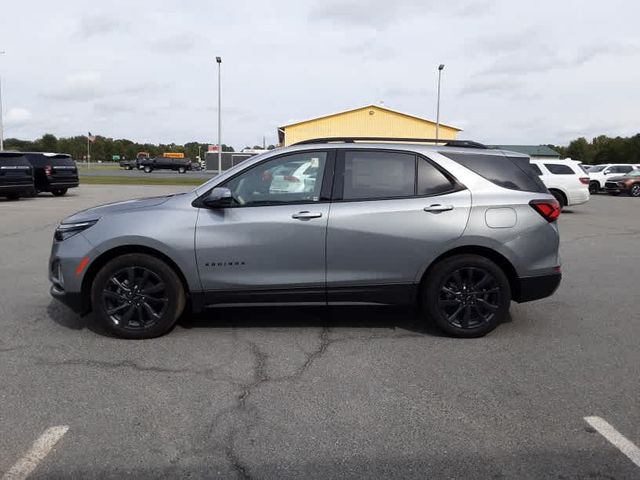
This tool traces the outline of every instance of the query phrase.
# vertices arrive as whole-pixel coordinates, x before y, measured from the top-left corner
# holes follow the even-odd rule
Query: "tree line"
[[[184,153],[186,157],[194,159],[200,154],[203,158],[207,150],[209,144],[200,142],[189,142],[182,145],[173,143],[162,144],[139,143],[126,139],[115,139],[96,135],[95,141],[90,144],[91,150],[91,161],[111,161],[114,156],[127,159],[135,159],[138,152],[148,152],[151,157],[156,157],[168,152]],[[4,149],[9,150],[43,152],[56,152],[70,154],[75,160],[86,160],[87,152],[87,136],[78,136],[63,138],[58,138],[52,134],[46,134],[33,141],[9,138],[4,141]],[[222,151],[234,152],[234,147],[222,143]],[[270,144],[269,149],[276,148]],[[263,148],[257,145],[252,148]]]
[[[610,137],[603,135],[594,138],[590,141],[583,137],[580,137],[570,142],[568,146],[558,146],[550,145],[548,146],[560,153],[562,158],[569,157],[587,164],[622,163],[627,163],[640,164],[640,133],[630,137]]]
[[[588,164],[611,163],[627,163],[640,164],[640,133],[630,137],[610,137],[603,135],[594,138],[590,141],[583,137],[578,138],[572,141],[566,146],[547,145],[560,153],[562,158],[568,157]],[[113,156],[117,155],[129,159],[135,158],[138,152],[148,152],[152,157],[159,156],[166,152],[175,152],[184,153],[186,157],[197,158],[199,151],[203,157],[209,144],[200,142],[189,142],[182,145],[173,143],[163,144],[138,143],[127,139],[115,139],[98,135],[91,145],[91,161],[111,161]],[[5,150],[56,152],[67,153],[77,160],[85,160],[87,153],[87,136],[81,136],[58,138],[51,134],[46,134],[33,141],[10,138],[5,140]],[[222,151],[234,152],[234,147],[223,144]],[[262,148],[258,145],[253,145],[254,150]],[[275,145],[269,145],[267,149],[274,149]]]

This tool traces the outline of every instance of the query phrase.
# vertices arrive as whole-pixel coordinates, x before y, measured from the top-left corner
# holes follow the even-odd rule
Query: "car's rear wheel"
[[[63,196],[67,193],[68,189],[66,188],[62,188],[58,189],[52,189],[51,192],[54,196]]]
[[[144,168],[144,172],[147,173],[151,173],[153,170],[153,168],[149,166],[145,166]]]
[[[595,194],[599,192],[600,188],[599,183],[596,181],[591,181],[589,184],[589,190],[590,194]]]
[[[640,197],[640,184],[634,184],[629,191],[629,195],[633,197]]]
[[[511,291],[508,278],[500,267],[490,260],[478,255],[464,254],[446,258],[433,267],[426,278],[422,288],[422,307],[427,317],[446,333],[455,337],[468,338],[484,336],[498,326],[507,317],[511,299]]]
[[[92,307],[99,321],[117,336],[132,339],[142,339],[160,336],[172,328],[184,309],[185,303],[185,292],[181,281],[175,271],[162,260],[147,254],[126,254],[113,259],[103,266],[94,279],[91,291]]]
[[[553,189],[549,190],[552,195],[553,195],[560,205],[561,209],[567,206],[567,199],[565,195],[561,191]]]

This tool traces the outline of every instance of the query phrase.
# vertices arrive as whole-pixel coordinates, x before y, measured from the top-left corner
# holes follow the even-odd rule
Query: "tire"
[[[179,166],[178,173],[182,174],[186,173],[186,168],[182,167],[180,167]]]
[[[599,192],[600,188],[600,186],[598,182],[596,181],[591,181],[589,184],[589,193],[591,194],[595,194]]]
[[[19,200],[20,196],[19,194],[11,194],[6,196],[7,200],[14,201]]]
[[[561,191],[553,189],[551,189],[550,192],[560,204],[560,208],[562,209],[567,206],[567,199],[565,195]]]
[[[67,193],[68,189],[66,188],[63,188],[59,189],[52,189],[51,192],[55,197],[63,196]]]
[[[422,285],[422,312],[443,331],[449,335],[460,338],[473,338],[483,336],[495,329],[507,317],[511,300],[511,290],[507,276],[501,268],[489,259],[478,255],[464,254],[446,258],[431,268]],[[483,293],[473,294],[475,290]]]
[[[151,173],[153,170],[153,168],[149,166],[144,166],[143,169],[144,167],[144,172],[147,173]]]
[[[129,166],[131,165],[127,166],[127,170],[133,170],[133,166]]]
[[[114,335],[129,339],[141,339],[157,337],[163,335],[173,327],[185,308],[185,292],[181,281],[176,272],[163,261],[153,256],[145,254],[125,254],[111,260],[103,266],[94,279],[91,290],[91,298],[93,310],[98,320]]]
[[[632,186],[629,191],[629,195],[632,197],[636,197],[636,198],[640,197],[640,184],[637,183],[633,185]]]

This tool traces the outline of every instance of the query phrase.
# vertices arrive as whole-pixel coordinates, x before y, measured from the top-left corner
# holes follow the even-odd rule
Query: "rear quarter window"
[[[532,170],[533,170],[536,175],[542,175],[542,171],[541,170],[537,164],[531,163],[530,166]]]
[[[462,153],[454,152],[439,152],[443,155],[451,159],[495,184],[501,187],[513,190],[546,193],[547,189],[531,166],[528,157],[512,157],[503,155],[499,153],[491,154]]]
[[[549,163],[545,163],[545,167],[549,170],[551,174],[558,175],[575,175],[575,173],[571,167],[567,165]]]

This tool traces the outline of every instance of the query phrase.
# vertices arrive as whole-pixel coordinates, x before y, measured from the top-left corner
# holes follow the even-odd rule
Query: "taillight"
[[[590,181],[590,178],[588,177],[580,177],[579,179],[581,183],[585,185],[589,185]]]
[[[533,200],[528,203],[535,210],[544,218],[549,222],[555,221],[560,215],[561,210],[560,205],[556,200]]]
[[[296,183],[300,181],[297,177],[288,175],[286,176],[284,176],[284,180],[288,182],[291,182]]]
[[[44,167],[45,175],[50,176],[52,175],[52,167],[49,165],[47,165]]]

